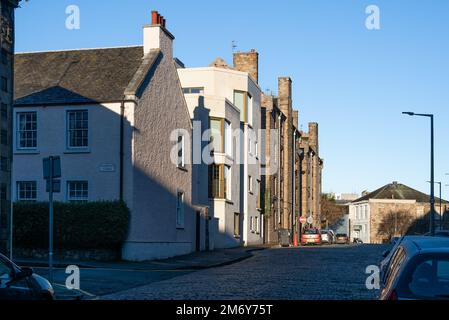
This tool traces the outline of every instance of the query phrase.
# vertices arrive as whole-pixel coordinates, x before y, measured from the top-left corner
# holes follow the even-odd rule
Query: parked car
[[[435,232],[435,236],[438,237],[449,237],[449,230],[436,230]],[[425,236],[429,236],[431,235],[430,232],[428,233],[426,233]]]
[[[336,237],[336,243],[339,244],[349,244],[350,241],[348,235],[346,234],[337,234]]]
[[[315,229],[307,229],[309,230],[305,230],[301,237],[301,245],[305,246],[306,245],[320,245],[322,244],[321,237],[321,233],[319,230]]]
[[[333,235],[331,231],[329,230],[321,230],[321,240],[322,244],[333,244],[334,242]]]
[[[0,254],[0,300],[54,300],[54,290],[50,283],[45,279],[35,274],[31,268],[20,268],[4,256]]]
[[[354,244],[363,244],[363,241],[362,240],[358,238],[354,238],[353,241]]]
[[[334,231],[333,230],[329,230],[330,235],[331,233],[332,239],[332,244],[335,244],[336,242],[336,235]]]
[[[449,300],[449,238],[445,237],[441,237],[415,236],[416,237],[404,237],[401,242],[395,248],[387,268],[384,283],[382,284],[380,298],[382,300]]]

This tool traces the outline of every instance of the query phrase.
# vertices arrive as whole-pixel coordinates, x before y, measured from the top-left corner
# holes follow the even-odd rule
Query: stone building
[[[42,158],[61,155],[62,171],[61,193],[55,194],[55,200],[62,202],[110,201],[119,200],[125,201],[131,211],[130,230],[122,251],[124,259],[136,261],[165,258],[191,253],[200,247],[198,240],[204,241],[198,211],[192,204],[192,176],[190,142],[192,128],[189,113],[178,76],[173,53],[174,36],[167,29],[165,19],[156,12],[152,12],[152,23],[143,27],[143,46],[28,53],[16,54],[16,82],[14,111],[15,127],[14,142],[15,164],[13,170],[14,187],[13,196],[15,201],[46,201],[48,197],[42,175]]]
[[[390,240],[390,237],[404,235],[408,232],[412,232],[411,228],[422,225],[424,226],[423,230],[428,230],[430,215],[430,196],[397,182],[393,182],[384,186],[373,192],[367,194],[356,200],[351,203],[349,208],[350,228],[350,233],[351,241],[355,238],[359,238],[365,243],[379,244]],[[442,200],[442,207],[439,206],[439,199],[436,199],[435,212],[436,210],[435,221],[436,230],[440,225],[440,219],[449,206],[449,202]],[[392,230],[386,233],[385,224],[389,225]]]
[[[298,111],[293,110],[292,89],[292,80],[288,77],[280,77],[278,81],[278,96],[263,94],[262,99],[262,127],[265,131],[265,161],[261,168],[266,173],[263,177],[263,185],[265,192],[264,200],[265,226],[265,241],[269,244],[279,243],[279,231],[288,229],[292,242],[295,235],[300,233],[298,220],[299,216],[314,216],[313,224],[319,227],[320,217],[321,173],[323,162],[319,157],[318,140],[318,125],[314,123],[309,124],[309,133],[301,132],[298,127]]]
[[[13,83],[14,46],[15,33],[14,24],[15,21],[14,12],[18,6],[19,0],[1,0],[0,3],[0,46],[1,50],[0,77],[1,88],[0,93],[1,106],[0,115],[0,213],[0,253],[7,253],[10,234],[11,191],[10,189],[11,183],[12,145],[12,112],[14,81]]]
[[[317,228],[321,228],[322,221],[321,216],[321,205],[322,183],[322,173],[324,162],[319,153],[319,138],[318,123],[309,123],[308,132],[300,132],[300,140],[298,143],[298,149],[302,151],[303,157],[301,162],[302,174],[302,196],[301,211],[303,217],[312,218],[311,226]]]

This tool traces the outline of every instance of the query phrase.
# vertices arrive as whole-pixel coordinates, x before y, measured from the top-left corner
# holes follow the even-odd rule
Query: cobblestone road
[[[262,300],[363,300],[376,299],[378,292],[367,290],[365,284],[367,276],[365,272],[367,265],[378,265],[384,247],[363,245],[362,246],[301,248],[297,249],[276,249],[266,250],[254,253],[254,257],[239,263],[219,268],[204,270],[166,280],[142,287],[103,297],[102,299],[111,300],[185,300],[249,300],[253,299]]]

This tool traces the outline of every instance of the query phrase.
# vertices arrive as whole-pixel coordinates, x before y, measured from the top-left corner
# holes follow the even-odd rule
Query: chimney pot
[[[159,17],[159,13],[156,11],[152,11],[152,25],[154,25],[158,24]]]

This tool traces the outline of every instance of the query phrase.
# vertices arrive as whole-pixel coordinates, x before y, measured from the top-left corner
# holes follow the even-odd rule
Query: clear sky
[[[175,53],[187,66],[206,66],[219,55],[232,64],[232,41],[236,41],[237,50],[245,51],[255,47],[260,53],[260,83],[263,90],[269,89],[276,93],[277,76],[291,76],[294,82],[294,107],[300,111],[300,122],[305,128],[310,120],[320,124],[320,152],[325,161],[323,192],[352,192],[371,191],[387,183],[398,181],[428,193],[430,136],[429,121],[424,118],[412,118],[401,115],[402,110],[436,114],[436,179],[449,184],[449,146],[449,1],[445,0],[257,0],[228,0],[224,1],[196,0],[185,1],[175,0],[96,0],[30,0],[17,10],[17,51],[22,52],[82,48],[110,47],[142,44],[142,26],[151,20],[150,11],[157,8],[166,18],[168,29],[176,36]],[[69,30],[65,28],[66,7],[70,5],[77,5],[81,10],[80,30]],[[373,4],[380,8],[380,30],[369,30],[365,27],[366,7]],[[445,188],[444,195],[449,199],[449,188]]]

